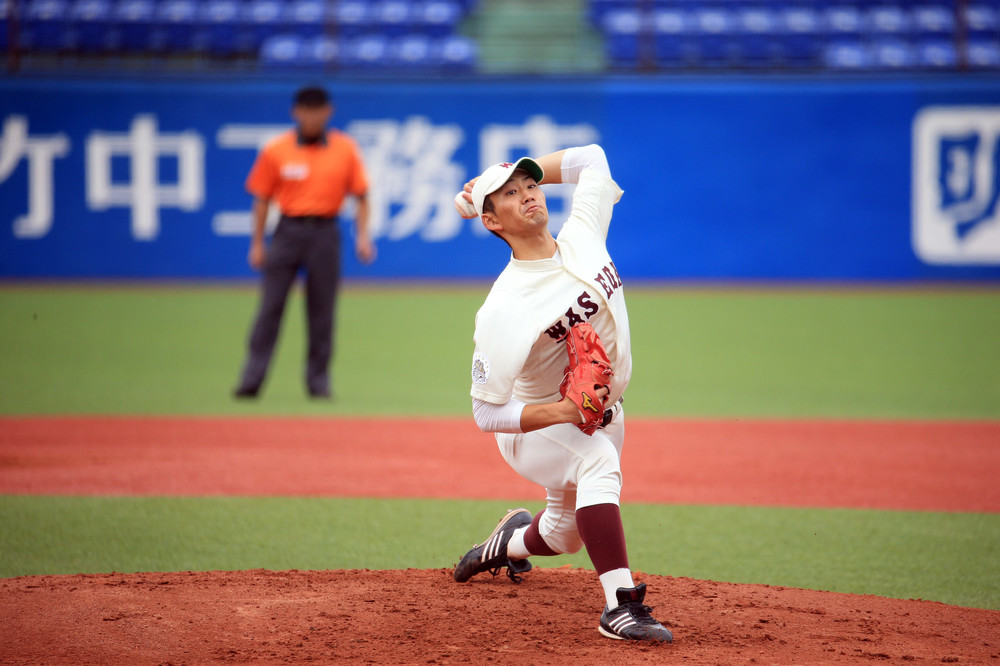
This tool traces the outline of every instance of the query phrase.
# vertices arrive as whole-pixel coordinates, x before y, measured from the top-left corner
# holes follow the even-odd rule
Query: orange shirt
[[[368,186],[367,175],[357,145],[347,134],[334,130],[328,131],[326,144],[300,145],[296,131],[291,130],[272,140],[260,152],[246,180],[246,188],[249,193],[262,200],[276,200],[282,213],[291,216],[332,216],[337,214],[345,197],[349,194],[359,196],[366,193]]]

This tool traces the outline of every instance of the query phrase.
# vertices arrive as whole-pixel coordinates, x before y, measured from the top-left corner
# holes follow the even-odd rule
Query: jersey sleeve
[[[257,156],[245,183],[246,190],[255,197],[262,200],[269,200],[273,197],[279,183],[279,165],[266,146]]]
[[[345,135],[345,138],[348,143],[352,164],[347,191],[354,196],[362,196],[367,193],[369,186],[369,182],[367,173],[361,151],[355,141],[351,138]]]
[[[611,177],[597,168],[587,167],[582,170],[574,193],[571,211],[560,235],[585,229],[600,236],[602,241],[606,241],[614,206],[621,198],[623,191]]]
[[[532,340],[526,338],[534,331],[517,318],[506,314],[509,310],[497,305],[496,301],[503,300],[492,294],[476,316],[475,349],[473,356],[471,397],[498,405],[507,403],[512,397],[516,379],[524,366],[531,349]]]

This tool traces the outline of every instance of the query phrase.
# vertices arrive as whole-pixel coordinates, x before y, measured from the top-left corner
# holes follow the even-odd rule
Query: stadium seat
[[[736,10],[736,19],[734,41],[739,61],[742,65],[757,66],[772,64],[778,55],[778,34],[779,30],[778,17],[773,8],[761,5],[749,5]]]
[[[26,49],[47,52],[56,52],[66,50],[74,45],[70,34],[68,18],[69,3],[65,0],[33,0],[22,5],[21,43]],[[6,41],[7,24],[2,25],[3,33],[2,37]]]
[[[374,4],[371,9],[372,13],[372,22],[376,31],[385,37],[396,38],[413,31],[411,4],[406,0],[383,0]]]
[[[867,31],[867,17],[858,7],[849,5],[838,5],[834,4],[826,8],[822,25],[829,40],[839,43],[845,43],[857,38]]]
[[[859,39],[854,41],[842,41],[830,43],[825,47],[823,57],[825,66],[834,70],[862,70],[871,68],[874,62],[871,52]]]
[[[6,50],[9,46],[9,34],[10,24],[8,18],[8,13],[10,10],[11,0],[0,0],[0,50]]]
[[[601,28],[605,36],[605,42],[608,60],[613,66],[629,68],[637,67],[639,60],[639,44],[640,32],[644,19],[638,10],[632,9],[615,9],[604,14],[602,21]]]
[[[284,34],[266,37],[260,47],[259,58],[260,64],[265,67],[287,68],[304,66],[307,62],[303,40],[296,35]]]
[[[667,6],[654,10],[652,21],[653,33],[653,51],[657,66],[667,68],[682,67],[688,65],[693,52],[693,45],[690,35],[689,14],[685,9],[675,6]],[[638,37],[635,48],[638,52]],[[633,57],[639,57],[637,52]]]
[[[411,21],[418,31],[431,37],[443,37],[454,34],[463,14],[461,3],[451,0],[428,0],[414,6]]]
[[[371,19],[368,3],[361,0],[342,0],[335,5],[333,13],[337,31],[341,38],[353,38],[361,35],[368,31]]]
[[[73,34],[74,46],[82,52],[106,52],[118,47],[117,35],[113,28],[113,8],[110,0],[78,0],[69,9],[69,24]]]
[[[242,29],[242,39],[239,49],[251,52],[257,52],[265,41],[283,32],[285,16],[283,3],[278,0],[250,0],[243,8],[241,17]]]
[[[991,69],[1000,67],[1000,46],[993,40],[974,39],[968,42],[966,46],[966,61],[970,67]]]
[[[151,50],[153,39],[153,31],[156,15],[156,8],[153,0],[119,0],[114,10],[114,20],[119,34],[118,39],[119,47],[129,52],[143,52]]]
[[[599,27],[602,25],[607,14],[614,11],[627,10],[640,10],[639,3],[635,0],[589,0],[588,7],[588,14],[592,25]]]
[[[912,22],[914,35],[920,39],[946,39],[952,36],[955,30],[955,16],[953,8],[948,4],[940,3],[936,4],[925,4],[912,7]]]
[[[197,41],[198,13],[198,3],[194,0],[165,0],[158,5],[156,19],[157,27],[154,37],[155,47],[159,50],[163,50],[173,53],[178,53],[195,50],[199,45]]]
[[[297,0],[287,5],[285,12],[284,24],[288,31],[301,37],[315,37],[323,34],[326,28],[329,16],[328,5],[322,0]]]
[[[478,58],[478,48],[476,42],[471,39],[458,35],[452,35],[436,41],[433,58],[435,63],[446,70],[462,73],[472,72],[476,66]]]
[[[777,11],[778,22],[777,26],[780,56],[784,64],[791,66],[810,66],[817,63],[821,54],[824,35],[823,17],[817,9],[806,6],[784,3]]]
[[[318,67],[327,68],[331,68],[339,63],[340,55],[340,46],[339,42],[336,38],[325,35],[319,35],[306,40],[303,46],[307,60]]]
[[[389,40],[381,35],[370,34],[354,38],[344,44],[342,62],[348,67],[361,69],[386,68],[391,64],[389,49]]]
[[[901,39],[891,38],[876,41],[871,47],[872,61],[873,66],[887,70],[911,69],[919,64],[917,50],[909,43]]]
[[[723,7],[704,6],[694,11],[692,26],[698,61],[703,65],[707,66],[726,65],[731,63],[736,55],[735,45],[733,40],[737,26],[736,16],[732,11]]]
[[[408,35],[393,42],[391,46],[392,51],[391,58],[394,65],[406,69],[426,69],[438,64],[435,55],[432,39],[425,35]]]
[[[904,39],[910,36],[910,15],[908,11],[896,4],[888,4],[872,6],[868,12],[868,28],[871,34],[877,37],[886,37],[891,36]]]
[[[241,20],[241,4],[236,0],[208,0],[200,5],[200,20],[202,27],[202,33],[199,40],[210,55],[222,57],[232,56],[240,50]]]
[[[958,62],[957,54],[954,42],[950,40],[927,40],[917,44],[917,56],[918,62],[921,67],[930,69],[943,68],[952,68],[956,66]]]
[[[998,30],[1000,30],[1000,10],[993,4],[981,2],[970,2],[965,6],[963,17],[969,39],[974,40],[983,40],[996,39]]]

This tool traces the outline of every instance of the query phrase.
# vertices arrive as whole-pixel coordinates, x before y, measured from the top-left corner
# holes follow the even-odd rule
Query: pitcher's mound
[[[603,599],[593,570],[535,568],[519,586],[504,577],[479,576],[464,585],[453,582],[450,570],[278,572],[265,571],[37,576],[0,580],[0,663],[196,664],[209,662],[435,664],[575,664],[694,663],[816,664],[886,662],[1000,664],[1000,612],[947,606],[943,604],[636,574],[649,588],[646,601],[655,617],[673,630],[675,643],[662,645],[625,643],[604,638],[596,631]]]

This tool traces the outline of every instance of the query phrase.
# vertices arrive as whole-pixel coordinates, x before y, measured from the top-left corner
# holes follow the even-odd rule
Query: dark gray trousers
[[[257,392],[265,379],[278,336],[289,291],[300,269],[305,272],[305,303],[308,325],[308,351],[305,374],[306,388],[312,395],[330,394],[329,372],[334,344],[336,298],[340,280],[340,229],[336,218],[307,221],[283,217],[279,222],[269,246],[262,276],[259,308],[249,336],[248,353],[238,389]]]

